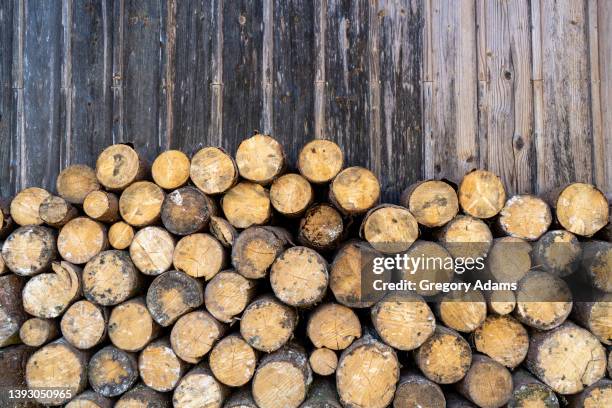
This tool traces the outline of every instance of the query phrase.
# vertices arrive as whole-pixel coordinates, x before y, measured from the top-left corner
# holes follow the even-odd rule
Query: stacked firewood
[[[217,147],[205,147],[190,157],[177,150],[165,151],[149,166],[130,144],[111,145],[100,154],[94,167],[73,164],[59,174],[55,193],[31,186],[2,204],[0,214],[0,363],[2,394],[13,388],[67,390],[53,395],[38,393],[38,403],[73,407],[225,407],[229,408],[354,407],[555,407],[567,403],[574,407],[612,407],[612,364],[605,348],[612,344],[612,250],[610,242],[609,203],[605,195],[590,184],[572,183],[542,198],[532,195],[507,196],[501,179],[489,171],[477,170],[466,174],[458,186],[444,180],[426,180],[407,187],[399,203],[380,203],[381,186],[376,176],[364,167],[345,167],[342,150],[332,141],[315,140],[304,146],[293,169],[279,143],[270,136],[258,134],[241,142],[234,157]],[[395,293],[364,296],[370,276],[363,275],[361,259],[369,253],[440,257],[481,257],[486,259],[486,277],[517,284],[517,290],[469,291],[418,290],[401,300]],[[455,272],[425,266],[404,278],[415,280],[433,277],[448,283],[459,278]],[[564,277],[578,275],[594,290],[590,301],[576,301]],[[14,406],[30,406],[34,403],[14,400]]]

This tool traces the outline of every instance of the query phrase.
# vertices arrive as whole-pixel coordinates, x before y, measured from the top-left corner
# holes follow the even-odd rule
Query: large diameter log
[[[81,269],[67,262],[66,261],[52,263],[52,273],[45,273],[32,277],[26,284],[22,293],[22,299],[25,310],[32,315],[41,318],[54,318],[59,316],[75,301],[81,296],[82,292],[81,276],[82,272]]]
[[[218,273],[210,280],[206,286],[204,294],[204,298],[206,309],[218,320],[226,323],[230,323],[245,309],[252,299],[255,293],[256,286],[254,281],[245,278],[241,275],[233,271],[223,271]]]
[[[477,218],[487,219],[497,215],[503,207],[506,200],[506,194],[503,184],[498,176],[491,172],[484,170],[475,170],[465,175],[459,187],[458,193],[459,203],[464,213]]]
[[[532,248],[528,242],[520,238],[512,237],[502,237],[494,240],[485,263],[485,274],[489,276],[494,282],[509,283],[514,283],[519,281],[530,271],[532,264],[531,256]]]
[[[190,161],[186,154],[177,150],[168,150],[157,156],[151,167],[151,174],[155,183],[164,189],[170,190],[178,188],[182,186],[188,181],[190,174]]]
[[[255,349],[266,352],[271,352],[277,350],[285,344],[290,339],[297,324],[297,313],[290,307],[285,305],[272,296],[263,296],[252,302],[245,310],[242,315],[240,322],[240,332],[243,338]]]
[[[215,238],[211,235],[206,233],[199,233],[186,236],[180,239],[174,249],[173,258],[173,263],[175,268],[195,278],[203,278],[208,281],[223,269],[227,264],[227,256],[222,244]]]
[[[527,331],[518,321],[509,316],[496,316],[492,315],[487,317],[485,321],[474,333],[474,341],[476,350],[488,356],[499,363],[509,368],[513,368],[519,365],[526,357],[529,345],[529,339]]]
[[[68,402],[71,398],[84,390],[87,384],[87,369],[88,355],[72,346],[64,339],[60,339],[54,342],[44,346],[33,354],[28,360],[26,368],[26,382],[29,389],[46,389],[55,388],[68,391],[64,393],[56,393],[50,398],[36,398],[40,403],[51,405],[59,405]],[[40,397],[45,397],[43,392]]]
[[[24,310],[20,299],[22,289],[24,285],[23,279],[13,274],[0,277],[0,347],[4,347],[13,344],[18,344],[20,340],[19,334],[20,326],[27,320],[27,316]]]
[[[568,407],[573,408],[595,408],[612,406],[612,381],[607,379],[603,379],[585,389],[582,393],[568,397],[569,403]]]
[[[248,383],[254,374],[257,363],[257,356],[253,348],[238,334],[232,334],[220,340],[212,349],[209,356],[209,361],[210,367],[215,377],[223,384],[233,387],[239,387]]]
[[[581,264],[583,272],[582,274],[587,282],[594,288],[604,292],[612,293],[612,243],[604,241],[583,242],[583,251]]]
[[[209,368],[205,365],[201,364],[191,369],[181,380],[174,391],[172,400],[174,408],[190,408],[194,407],[221,408],[228,393],[228,389],[214,377]]]
[[[98,157],[96,164],[96,176],[99,182],[105,187],[110,190],[123,190],[131,184],[145,177],[147,169],[145,162],[141,159],[136,151],[131,147],[125,144],[116,144],[106,148]]]
[[[298,234],[298,241],[304,245],[322,251],[334,250],[337,247],[344,235],[344,224],[342,216],[332,205],[323,203],[313,206],[307,210],[300,222]]]
[[[566,322],[557,328],[547,331],[536,331],[531,334],[529,350],[526,360],[526,366],[533,374],[559,394],[573,394],[581,391],[586,387],[595,383],[605,375],[606,365],[606,355],[604,349],[595,336],[586,330],[581,328],[570,322]]]
[[[120,219],[119,212],[119,200],[115,194],[104,191],[93,191],[86,196],[83,202],[83,210],[88,217],[101,222],[112,223],[117,221]]]
[[[312,372],[305,351],[299,345],[289,344],[273,353],[264,356],[260,362],[253,378],[252,387],[252,393],[255,401],[260,408],[297,408],[305,399],[312,381]]]
[[[486,300],[482,292],[476,289],[471,289],[467,291],[461,290],[454,290],[443,294],[441,300],[436,304],[436,308],[441,321],[447,326],[460,332],[468,333],[473,331],[481,325],[485,321],[487,310]]]
[[[469,345],[465,339],[454,330],[438,325],[432,335],[415,352],[415,359],[420,370],[427,378],[439,384],[449,384],[454,383],[462,379],[467,372],[471,364],[472,358],[472,353]]]
[[[22,342],[27,345],[33,347],[40,347],[58,337],[60,332],[57,322],[51,319],[43,319],[35,317],[27,320],[22,325],[19,331],[19,335]]]
[[[196,364],[210,351],[215,342],[222,337],[227,328],[207,312],[203,310],[197,310],[189,313],[179,318],[173,326],[170,335],[170,340],[172,348],[179,358],[189,363]]]
[[[138,365],[135,356],[131,354],[112,346],[107,346],[95,353],[89,361],[88,370],[89,383],[95,392],[106,397],[116,397],[126,392],[135,384],[138,379]]]
[[[74,204],[82,204],[85,198],[89,193],[100,189],[100,185],[96,177],[95,170],[86,165],[79,164],[72,165],[62,170],[59,174],[56,181],[56,189],[59,196],[63,198],[68,202]]]
[[[164,201],[165,195],[161,188],[152,182],[144,181],[139,181],[132,184],[123,191],[119,200],[119,210],[122,218],[129,224],[136,227],[142,227],[153,224],[160,219],[162,205]]]
[[[54,231],[46,227],[36,226],[25,226],[17,229],[10,234],[4,242],[2,248],[2,256],[7,268],[17,275],[26,276],[32,276],[46,271],[50,267],[51,263],[57,256],[56,237]]]
[[[13,199],[10,205],[10,214],[15,223],[21,226],[34,225],[40,225],[44,222],[40,217],[40,207],[43,201],[49,197],[50,193],[42,188],[34,187],[30,187],[19,192]]]
[[[524,324],[540,330],[549,330],[558,326],[566,320],[572,309],[572,295],[570,290],[566,283],[561,279],[546,272],[534,270],[530,272],[522,279],[518,283],[518,287],[516,291],[516,302],[515,314],[516,318]]]
[[[439,235],[439,240],[444,247],[449,251],[454,258],[470,258],[475,259],[481,257],[483,258],[487,256],[493,239],[492,233],[486,223],[479,219],[469,216],[464,216],[460,215],[451,220],[442,230]]]
[[[393,408],[418,408],[422,407],[433,408],[446,408],[446,403],[445,396],[441,389],[437,384],[418,374],[410,372],[401,376],[398,384],[393,403]]]
[[[436,326],[435,319],[433,313],[425,301],[418,295],[408,294],[404,296],[387,296],[372,307],[371,314],[372,321],[377,332],[385,343],[398,350],[412,350],[418,348],[428,338],[433,334]]]
[[[337,368],[338,362],[338,357],[336,353],[332,350],[325,348],[317,348],[312,351],[309,357],[309,363],[314,373],[323,376],[328,376],[334,374]]]
[[[390,347],[369,335],[365,335],[343,351],[339,361],[336,376],[336,383],[341,403],[346,407],[380,408],[387,407],[393,399],[399,377],[399,365],[395,351]]]
[[[68,404],[66,404],[65,408],[112,408],[114,404],[113,403],[114,401],[110,398],[105,397],[92,390],[87,390],[73,398]]]
[[[334,179],[331,184],[329,195],[330,201],[339,209],[345,213],[350,214],[359,214],[367,212],[370,208],[374,207],[380,198],[380,185],[378,180],[372,172],[362,167],[351,167],[341,171]]]
[[[108,334],[111,341],[116,347],[129,352],[136,352],[141,350],[154,339],[159,335],[159,325],[154,321],[147,308],[143,297],[138,297],[127,301],[116,306],[112,310],[108,322]]]
[[[123,250],[128,248],[131,244],[135,235],[134,228],[128,224],[122,221],[120,221],[115,223],[109,228],[108,233],[108,237],[109,243],[114,249]]]
[[[581,245],[576,236],[570,232],[563,230],[554,230],[546,233],[534,244],[532,253],[533,265],[538,268],[559,277],[563,277],[568,276],[575,272],[580,262],[582,250]]]
[[[60,197],[50,195],[42,202],[39,208],[39,215],[42,221],[46,224],[53,227],[59,228],[78,215],[78,210],[64,199]]]
[[[555,393],[547,386],[536,379],[525,370],[519,369],[513,373],[513,392],[508,404],[509,408],[543,407],[550,408],[559,408],[559,402]]]
[[[312,249],[306,247],[296,246],[288,249],[279,256],[274,262],[271,268],[270,277],[270,282],[276,297],[286,304],[297,307],[306,307],[314,305],[322,299],[326,292],[329,280],[328,267],[326,260],[320,255]]]
[[[361,324],[357,316],[352,309],[342,305],[334,303],[329,303],[317,307],[310,315],[307,326],[307,335],[314,345],[319,348],[326,348],[334,350],[342,350],[346,348],[356,339],[360,337],[362,333]]]
[[[115,403],[115,408],[169,408],[173,406],[168,395],[164,393],[158,392],[150,388],[143,384],[139,384],[129,391],[122,395],[120,399]]]
[[[433,180],[427,180],[413,185],[407,188],[401,195],[400,202],[404,207],[408,208],[419,224],[429,228],[440,227],[444,225],[456,216],[459,210],[457,194],[453,188],[447,183],[443,181]]]
[[[266,223],[271,217],[271,205],[268,190],[258,184],[247,182],[240,182],[225,193],[221,200],[221,207],[226,218],[234,227],[242,229],[255,225],[261,225]]]
[[[238,235],[238,233],[234,227],[225,219],[221,217],[216,216],[212,216],[210,222],[210,227],[209,225],[210,232],[224,247],[228,248],[232,247]]]
[[[593,301],[585,302],[575,302],[572,312],[572,317],[573,321],[586,328],[604,344],[609,346],[612,345],[612,294],[599,294],[594,297]]]
[[[251,393],[250,386],[245,386],[235,391],[226,401],[223,407],[226,408],[259,408],[255,402]]]
[[[377,250],[386,254],[392,254],[406,251],[419,236],[418,223],[411,213],[405,208],[389,204],[384,204],[373,208],[366,214],[362,223],[360,233],[361,237],[367,241]]]
[[[336,143],[328,140],[313,140],[306,144],[301,150],[298,156],[298,161],[297,166],[301,174],[308,180],[313,183],[318,184],[328,183],[339,173],[343,166],[344,162],[342,150]]]
[[[593,185],[582,183],[572,183],[565,187],[553,200],[552,204],[555,208],[556,217],[561,225],[567,230],[577,235],[586,236],[590,236],[594,234],[608,223],[609,211],[608,202],[604,194]]]
[[[149,287],[146,297],[147,307],[155,321],[159,324],[164,327],[170,326],[181,316],[202,305],[204,300],[204,296],[202,283],[182,272],[171,270],[156,277]]]
[[[188,365],[177,356],[172,349],[169,341],[166,337],[154,341],[145,347],[140,354],[138,360],[138,367],[142,380],[146,385],[154,390],[161,392],[165,392],[172,391],[186,372]]]
[[[288,217],[299,217],[308,207],[312,203],[314,194],[310,183],[303,177],[297,174],[285,174],[274,181],[270,188],[270,200],[273,207],[280,213]]]
[[[190,186],[186,186],[173,191],[166,196],[163,202],[161,210],[161,218],[163,223],[167,230],[176,235],[186,235],[195,233],[204,230],[208,226],[211,216],[216,213],[215,205],[213,201],[198,189]]]
[[[220,148],[214,147],[205,147],[197,152],[191,160],[190,175],[192,182],[202,191],[206,194],[212,195],[223,193],[233,186],[236,182],[238,178],[238,169],[233,158]]]
[[[498,221],[501,228],[507,235],[531,241],[539,239],[548,229],[552,222],[552,215],[550,209],[544,200],[532,195],[515,195],[507,201],[501,211]]]
[[[104,306],[109,306],[118,304],[136,295],[141,289],[142,278],[130,258],[127,252],[115,250],[109,250],[100,253],[87,263],[83,271],[83,292],[85,297],[91,301]]]
[[[238,147],[236,154],[236,163],[241,177],[247,180],[264,185],[268,184],[282,173],[285,167],[285,156],[282,147],[278,141],[268,135],[256,134],[250,138],[243,140]]]
[[[138,270],[146,275],[158,275],[168,270],[172,266],[175,244],[173,236],[161,227],[149,226],[138,231],[131,242],[129,251],[131,259]]]
[[[307,398],[301,406],[300,408],[343,408],[339,401],[337,392],[334,383],[330,380],[318,378],[314,380]]]
[[[291,238],[289,234],[286,230],[275,227],[250,227],[239,234],[232,248],[231,261],[236,271],[245,277],[251,279],[256,279],[265,277],[270,267],[278,256],[284,251],[285,247],[289,245]]]
[[[430,296],[438,294],[441,290],[435,287],[422,287],[420,282],[427,282],[441,284],[452,282],[455,275],[453,268],[445,265],[446,261],[451,259],[450,253],[442,246],[434,242],[418,240],[408,250],[405,254],[411,259],[426,259],[434,260],[434,262],[421,262],[416,265],[408,263],[398,271],[400,279],[411,282],[415,285],[415,293],[422,296]]]
[[[107,310],[89,301],[83,300],[75,303],[66,311],[62,317],[60,325],[63,337],[74,346],[80,349],[89,349],[99,344],[105,340],[107,332],[107,325],[108,315]]]
[[[494,408],[501,407],[508,402],[512,395],[513,387],[513,383],[511,373],[502,365],[488,357],[481,355],[474,355],[472,364],[465,376],[458,384],[458,389],[461,394],[480,407],[485,408]]]
[[[76,264],[83,264],[88,262],[101,252],[108,248],[107,229],[103,224],[85,217],[78,217],[68,222],[61,230],[58,236],[57,243],[58,253],[67,261]]]

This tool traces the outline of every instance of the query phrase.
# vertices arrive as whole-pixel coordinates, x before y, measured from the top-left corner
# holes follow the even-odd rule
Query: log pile
[[[609,202],[593,185],[575,182],[545,196],[519,195],[508,198],[501,179],[486,169],[466,173],[458,187],[447,180],[425,180],[406,187],[399,203],[380,203],[381,185],[375,174],[363,167],[346,167],[340,147],[328,140],[314,140],[303,147],[296,163],[288,163],[282,145],[270,136],[258,134],[243,141],[234,156],[217,147],[204,147],[190,158],[181,151],[165,151],[149,166],[134,147],[124,144],[111,145],[100,154],[94,168],[79,163],[60,172],[54,192],[31,186],[0,205],[0,369],[5,375],[2,387],[61,388],[71,393],[38,399],[39,404],[90,407],[365,408],[402,407],[558,407],[564,400],[571,406],[612,407],[611,354],[607,350],[612,344],[612,245],[608,240]],[[400,294],[368,291],[375,279],[433,280],[446,284],[463,281],[461,274],[434,264],[368,274],[361,269],[375,257],[401,254],[457,259],[484,258],[483,277],[516,284],[516,290],[445,290],[437,287]],[[592,299],[574,297],[568,276],[592,289]]]

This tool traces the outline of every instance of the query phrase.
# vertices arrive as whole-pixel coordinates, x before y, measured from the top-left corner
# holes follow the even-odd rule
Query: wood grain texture
[[[13,1],[5,1],[0,3],[0,139],[3,143],[0,143],[0,196],[6,197],[14,194],[15,181],[16,177],[16,168],[11,160],[14,150],[17,146],[16,131],[16,113],[14,108],[16,100],[17,91],[13,89],[12,69],[13,65],[13,53],[14,27],[15,14],[19,12]]]
[[[595,139],[598,143],[594,144],[595,151],[600,152],[595,162],[596,170],[596,183],[602,190],[608,193],[612,193],[612,161],[610,158],[612,154],[612,111],[612,2],[599,0],[597,3],[597,21],[599,69],[599,91],[601,115],[601,136]],[[591,60],[591,70],[597,69]],[[594,18],[591,22],[594,27],[595,24]],[[593,30],[589,33],[594,35]]]

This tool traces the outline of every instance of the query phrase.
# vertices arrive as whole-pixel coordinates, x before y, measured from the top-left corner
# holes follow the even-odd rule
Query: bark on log
[[[203,230],[208,227],[211,216],[217,213],[214,202],[198,189],[190,186],[186,186],[173,191],[165,196],[161,210],[161,219],[167,230],[176,235],[182,236],[192,234]]]
[[[321,184],[330,182],[339,173],[342,168],[344,163],[343,152],[337,144],[328,140],[313,140],[304,145],[299,154],[297,166],[301,174],[309,181],[316,184]]]
[[[469,345],[465,339],[455,331],[440,325],[437,325],[434,333],[415,352],[415,359],[420,370],[427,378],[439,384],[452,384],[462,379],[467,372],[471,364],[472,358],[472,352]]]
[[[119,210],[119,200],[115,194],[104,191],[93,191],[85,197],[83,204],[83,210],[87,216],[98,221],[108,223],[114,223],[120,219]]]
[[[22,289],[24,285],[24,279],[12,274],[0,277],[0,348],[14,344],[18,344],[20,341],[19,333],[20,327],[28,318],[23,308],[20,298]]]
[[[114,408],[169,408],[173,406],[168,395],[164,393],[158,392],[150,388],[143,384],[139,384],[129,391],[122,395],[120,399],[116,403]]]
[[[82,300],[75,303],[66,311],[62,317],[60,325],[63,338],[78,349],[84,350],[92,348],[104,341],[107,334],[108,311],[102,307],[86,300]]]
[[[105,306],[117,305],[134,296],[142,290],[142,277],[138,272],[127,252],[115,250],[109,250],[100,253],[87,263],[83,271],[83,292],[85,297],[89,300],[98,304]]]
[[[2,256],[7,268],[17,275],[26,276],[31,276],[39,274],[48,270],[52,262],[57,256],[56,236],[53,230],[46,227],[36,226],[25,226],[17,229],[10,234],[4,242],[2,248]]]
[[[112,408],[114,404],[112,399],[103,396],[99,394],[92,390],[87,390],[82,393],[78,395],[74,398],[67,404],[66,404],[65,408]]]
[[[108,346],[103,348],[94,354],[89,362],[88,369],[88,373],[89,383],[95,392],[106,397],[116,397],[126,392],[135,384],[138,379],[138,366],[136,358],[133,354],[124,351],[112,346]]]
[[[251,301],[255,293],[256,286],[254,281],[245,278],[241,275],[233,271],[229,270],[217,273],[208,283],[205,289],[204,296],[205,306],[208,311],[218,320],[225,323],[231,323],[247,306]]]
[[[223,407],[226,408],[259,408],[255,402],[251,393],[250,386],[246,386],[237,390],[228,398]]]
[[[334,381],[318,378],[314,380],[307,398],[301,406],[300,408],[343,408],[339,401]]]
[[[338,246],[344,235],[344,223],[341,214],[331,205],[323,203],[313,206],[307,210],[300,222],[298,234],[298,241],[304,245],[320,251],[327,251],[335,249]]]
[[[555,393],[547,386],[536,379],[525,370],[519,369],[513,373],[513,392],[508,404],[508,408],[536,407],[559,408],[559,402]]]
[[[225,219],[221,217],[216,216],[212,216],[210,222],[210,232],[224,247],[229,248],[233,246],[238,234],[235,228]]]
[[[163,327],[171,326],[178,318],[203,304],[204,298],[202,283],[182,272],[171,270],[156,277],[149,287],[146,298],[147,307],[155,321]]]
[[[83,204],[84,199],[90,192],[98,190],[101,188],[100,184],[97,179],[95,170],[88,166],[81,164],[72,165],[62,170],[59,174],[56,181],[56,189],[59,196],[63,198],[68,202],[72,204]]]
[[[269,353],[277,350],[287,343],[293,334],[294,329],[297,324],[297,315],[294,309],[285,305],[270,295],[266,295],[254,300],[245,310],[240,321],[240,332],[243,338],[255,349]]]
[[[265,277],[274,260],[279,256],[290,243],[290,235],[286,230],[276,227],[251,227],[240,233],[233,246],[231,255],[232,263],[236,271],[245,277],[251,279],[256,279]]]

